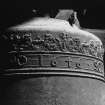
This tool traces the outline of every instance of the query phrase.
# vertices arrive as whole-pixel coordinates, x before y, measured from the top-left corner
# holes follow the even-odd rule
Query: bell
[[[2,45],[5,45],[4,49],[0,48],[4,51],[3,58],[0,75],[0,81],[2,85],[0,87],[0,101],[1,105],[105,105],[105,81],[104,70],[103,55],[104,51],[102,41],[95,35],[87,31],[82,30],[79,24],[79,22],[76,16],[76,12],[67,10],[60,10],[59,14],[55,18],[45,17],[35,18],[29,21],[19,25],[8,28],[2,35]]]

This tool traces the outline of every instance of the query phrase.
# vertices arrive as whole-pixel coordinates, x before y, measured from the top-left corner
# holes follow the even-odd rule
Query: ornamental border
[[[46,76],[44,77],[49,76],[62,76],[73,77],[88,78],[95,79],[105,82],[105,77],[97,74],[84,72],[76,71],[68,71],[60,72],[53,70],[54,71],[45,70],[47,71],[40,70],[40,72],[37,68],[37,71],[29,72],[28,72],[29,71],[33,68],[30,68],[30,69],[28,68],[28,71],[26,69],[27,73],[26,71],[25,73],[23,69],[23,72],[19,73],[21,72],[12,72],[14,73],[6,72],[5,74],[1,74],[0,77],[1,78],[15,78],[19,77],[19,80],[21,78],[25,78],[30,77],[28,78],[35,77],[33,78],[39,77],[41,77]]]

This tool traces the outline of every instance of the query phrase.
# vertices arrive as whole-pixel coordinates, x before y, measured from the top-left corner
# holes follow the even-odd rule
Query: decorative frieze
[[[16,56],[16,54],[11,54],[14,55],[15,60],[14,58],[13,60],[13,56],[12,59],[11,60],[14,64],[14,61],[16,65],[14,67],[19,66],[17,67],[26,68],[35,68],[35,70],[38,68],[49,68],[49,72],[51,67],[52,68],[53,68],[58,70],[59,67],[59,72],[60,70],[61,72],[63,68],[66,71],[67,68],[70,72],[71,71],[87,72],[87,73],[89,72],[98,73],[104,76],[104,66],[102,61],[97,59],[95,59],[92,57],[83,56],[76,54],[71,54],[73,53],[69,54],[61,53],[61,54],[56,52],[55,54],[47,53],[43,53],[43,54],[39,52],[40,53],[34,53],[33,51],[33,54],[28,52],[24,52],[24,54],[20,54],[19,56]]]
[[[103,54],[104,52],[103,47],[100,43],[100,42],[93,40],[85,41],[87,40],[81,41],[81,39],[80,38],[72,36],[72,35],[65,33],[59,33],[55,32],[57,33],[52,32],[54,33],[48,32],[22,32],[18,33],[12,33],[8,34],[9,39],[12,47],[12,51],[22,51],[26,50],[43,51],[54,51],[69,52],[78,53],[80,54],[92,56],[98,58],[103,59]]]
[[[23,32],[9,32],[4,35],[7,37],[7,38],[10,48],[8,51],[9,61],[8,59],[9,64],[7,65],[5,71],[4,69],[4,74],[10,75],[19,74],[29,74],[29,75],[33,73],[38,74],[36,73],[43,74],[47,74],[51,73],[56,74],[60,74],[64,75],[65,73],[68,75],[87,76],[91,77],[100,78],[104,79],[104,72],[103,55],[104,51],[103,48],[102,43],[96,40],[82,39],[82,38],[75,35],[71,35],[70,33],[52,32],[48,31],[25,31],[27,32],[21,31]]]

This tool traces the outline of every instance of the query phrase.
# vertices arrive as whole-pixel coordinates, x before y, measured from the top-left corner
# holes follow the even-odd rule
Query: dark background
[[[80,22],[80,25],[85,28],[100,29],[105,29],[105,4],[104,0],[66,0],[61,0],[55,1],[51,0],[47,1],[43,0],[44,1],[40,0],[1,0],[0,3],[0,29],[4,29],[13,25],[15,25],[28,20],[29,19],[33,17],[40,16],[44,16],[46,14],[50,14],[51,17],[55,17],[57,13],[59,8],[62,9],[73,9],[78,12],[78,18]],[[35,13],[31,10],[33,10],[36,9],[37,11],[37,13]],[[86,13],[83,12],[87,11],[86,12]]]

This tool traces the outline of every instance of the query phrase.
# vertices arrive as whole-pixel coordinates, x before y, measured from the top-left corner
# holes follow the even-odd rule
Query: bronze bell
[[[103,45],[100,39],[93,34],[87,31],[82,30],[79,25],[79,22],[76,17],[75,13],[72,11],[70,14],[70,16],[74,14],[74,20],[69,23],[68,18],[65,21],[62,14],[57,15],[56,18],[45,17],[43,18],[36,18],[30,21],[17,26],[11,27],[4,32],[2,36],[2,40],[8,47],[5,51],[5,64],[1,66],[0,79],[1,84],[0,89],[0,105],[105,105],[105,80],[104,71],[103,54],[104,52]],[[63,10],[63,12],[60,11],[60,13],[66,12],[68,15],[68,10],[66,11]],[[59,17],[63,17],[63,19],[61,18]],[[78,26],[76,23],[78,22]]]

